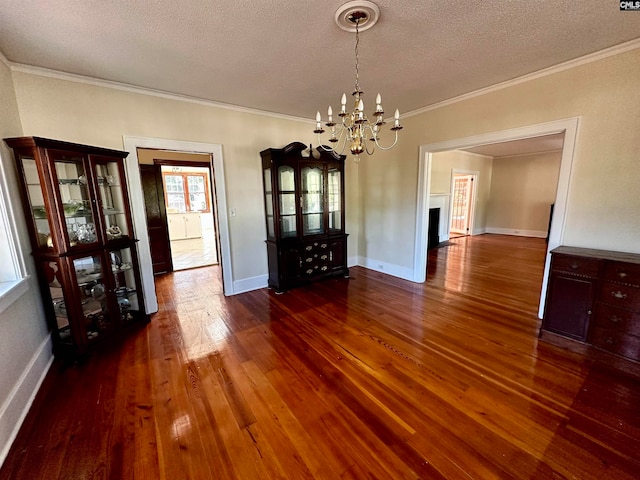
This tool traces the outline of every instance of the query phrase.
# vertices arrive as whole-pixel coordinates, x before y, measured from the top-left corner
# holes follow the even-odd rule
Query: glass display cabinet
[[[55,354],[83,354],[100,340],[106,338],[138,320],[148,321],[144,308],[136,246],[137,240],[132,237],[132,224],[124,170],[125,152],[34,137],[4,139],[14,152],[19,177],[22,181],[22,201],[48,322],[52,333]]]
[[[347,235],[344,230],[344,157],[320,148],[313,149],[299,142],[294,142],[281,149],[270,148],[261,152],[262,161],[269,272],[269,286],[280,292],[304,283],[336,275],[348,276],[347,259]]]

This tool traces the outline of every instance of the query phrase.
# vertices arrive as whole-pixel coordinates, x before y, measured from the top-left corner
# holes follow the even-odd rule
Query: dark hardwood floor
[[[334,279],[279,295],[267,289],[224,298],[216,266],[180,272],[157,279],[160,309],[150,323],[81,364],[67,369],[55,362],[0,472],[0,479],[312,479],[364,478],[395,479],[640,479],[640,381],[631,376],[538,341],[537,311],[545,250],[544,240],[488,235],[453,240],[451,245],[429,251],[428,282],[415,284],[361,268],[352,268],[352,279]]]

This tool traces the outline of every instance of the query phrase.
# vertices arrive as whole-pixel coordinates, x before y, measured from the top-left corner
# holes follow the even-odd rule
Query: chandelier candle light
[[[341,108],[338,115],[341,119],[340,125],[334,121],[332,107],[328,108],[328,120],[324,125],[332,129],[328,141],[336,146],[332,148],[323,146],[320,137],[325,131],[322,125],[322,119],[319,110],[316,115],[316,127],[314,131],[318,136],[318,142],[324,150],[343,153],[348,142],[351,153],[355,156],[355,162],[359,162],[361,153],[373,154],[376,146],[383,150],[389,150],[396,145],[398,138],[398,131],[401,130],[399,109],[395,110],[393,126],[389,129],[395,133],[395,139],[391,145],[384,147],[379,142],[379,137],[382,126],[386,124],[383,117],[384,113],[379,93],[376,98],[376,105],[373,115],[376,119],[372,124],[365,114],[364,109],[363,93],[359,86],[359,32],[372,27],[376,22],[379,16],[379,9],[373,2],[357,0],[347,3],[338,9],[335,16],[336,23],[344,30],[356,32],[355,54],[355,88],[352,94],[354,98],[354,108],[353,112],[347,112],[347,96],[343,93],[341,100]]]

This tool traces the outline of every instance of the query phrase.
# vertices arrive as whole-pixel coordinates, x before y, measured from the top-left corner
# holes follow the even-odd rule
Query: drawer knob
[[[625,278],[627,275],[627,273],[625,272],[618,272],[618,276],[621,278]]]
[[[616,292],[611,292],[611,295],[616,298],[619,299],[623,299],[627,298],[627,294],[624,293],[620,291],[614,291]]]
[[[307,246],[306,245],[305,250],[308,251],[312,250],[313,247],[311,246]]]
[[[591,309],[590,311],[589,309],[587,312],[587,315],[591,315],[592,313]]]
[[[622,319],[622,318],[616,315],[613,315],[609,317],[609,320],[614,323],[619,323]]]

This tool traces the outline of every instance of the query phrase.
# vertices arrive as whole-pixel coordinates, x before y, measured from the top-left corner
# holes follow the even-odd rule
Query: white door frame
[[[450,186],[451,197],[448,220],[448,227],[447,227],[449,238],[451,233],[451,228],[453,213],[455,179],[456,175],[464,175],[473,177],[471,192],[471,204],[468,213],[467,225],[468,227],[468,235],[473,235],[474,221],[476,208],[477,188],[479,173],[478,171],[465,170],[459,169],[452,169],[451,174],[451,188]]]
[[[231,251],[226,201],[226,192],[223,162],[222,145],[143,137],[123,136],[124,149],[130,153],[125,161],[126,165],[129,191],[134,227],[134,236],[139,239],[138,246],[142,285],[147,313],[157,312],[158,308],[147,227],[144,198],[142,190],[137,148],[170,150],[188,152],[210,154],[212,158],[215,187],[214,192],[218,209],[218,222],[224,295],[233,295],[233,274],[231,260]]]
[[[430,144],[420,145],[419,162],[417,206],[416,211],[416,231],[414,257],[414,282],[423,283],[426,279],[428,224],[428,218],[432,157],[433,153],[490,144],[560,133],[564,133],[564,138],[555,204],[553,217],[549,236],[538,315],[541,319],[544,312],[544,304],[550,264],[550,256],[549,251],[561,245],[564,237],[568,196],[570,188],[573,159],[580,117],[571,118],[523,127],[516,128]]]

